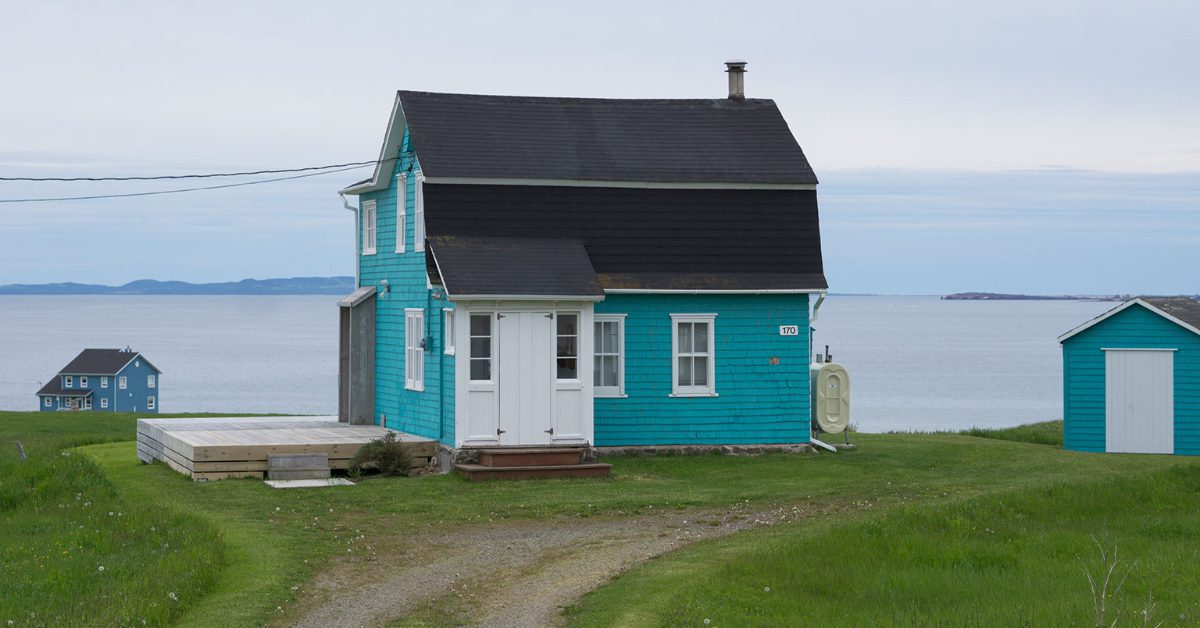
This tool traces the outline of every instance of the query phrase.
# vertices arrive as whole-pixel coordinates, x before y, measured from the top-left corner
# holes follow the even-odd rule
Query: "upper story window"
[[[594,321],[593,347],[594,361],[594,397],[615,397],[624,395],[624,315],[596,314]]]
[[[405,366],[406,388],[410,390],[423,391],[425,386],[423,376],[425,344],[424,311],[420,309],[406,309],[406,343]]]
[[[404,253],[406,249],[406,224],[407,202],[407,173],[401,173],[396,177],[397,200],[396,204],[395,253]]]
[[[125,390],[127,387],[127,376],[118,376],[118,388],[121,390]]]
[[[579,314],[556,314],[556,342],[557,380],[578,380]]]
[[[147,388],[156,388],[156,377],[153,373],[147,376]]]
[[[72,388],[74,385],[74,380],[73,376],[68,375],[64,377],[64,388]]]
[[[470,381],[491,381],[492,377],[492,314],[471,314],[469,324],[469,332],[470,344],[469,348],[470,374]]]
[[[366,255],[376,254],[377,228],[376,201],[363,201],[362,208],[362,253]]]
[[[414,251],[420,252],[425,250],[424,194],[423,187],[425,177],[419,170],[415,173],[414,196],[414,227],[413,231],[414,241]]]
[[[101,389],[102,388],[108,388],[109,382],[109,378],[106,376],[102,376],[100,382]]]
[[[88,386],[88,377],[86,376],[80,376],[80,387],[83,388],[87,388]]]
[[[715,396],[715,365],[714,330],[715,314],[671,314],[672,321],[673,371],[673,396]]]

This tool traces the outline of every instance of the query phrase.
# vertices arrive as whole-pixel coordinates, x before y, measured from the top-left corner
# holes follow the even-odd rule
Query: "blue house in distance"
[[[729,97],[691,100],[561,98],[398,92],[374,175],[341,191],[356,197],[358,289],[341,302],[340,417],[353,423],[375,424],[438,440],[447,448],[561,446],[800,445],[810,441],[810,320],[828,288],[823,270],[815,175],[774,100],[745,98],[742,88],[745,62],[729,62]]]
[[[129,349],[88,349],[84,350],[37,392],[39,409],[43,411],[91,411],[134,412],[146,414],[158,414],[160,371],[140,354]]]

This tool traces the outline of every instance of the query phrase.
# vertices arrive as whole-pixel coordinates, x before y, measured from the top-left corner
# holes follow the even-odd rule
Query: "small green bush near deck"
[[[359,449],[349,462],[349,471],[351,475],[357,477],[362,475],[365,470],[371,470],[383,476],[407,476],[412,466],[412,457],[394,432],[389,432],[383,437],[371,441]]]

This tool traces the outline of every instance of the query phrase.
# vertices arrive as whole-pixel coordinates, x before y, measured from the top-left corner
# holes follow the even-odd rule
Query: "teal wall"
[[[387,427],[453,444],[454,434],[454,356],[444,355],[443,308],[453,306],[446,301],[435,299],[427,283],[424,251],[413,252],[415,168],[418,164],[406,132],[399,151],[397,165],[387,189],[361,195],[359,204],[372,200],[376,201],[377,221],[376,254],[362,255],[361,231],[359,235],[359,285],[377,287],[375,413],[376,424],[385,415]],[[425,330],[426,338],[424,392],[405,389],[405,308],[425,308]],[[396,253],[397,195],[395,176],[407,171],[405,253]],[[383,295],[381,283],[385,279],[390,283],[390,293]]]
[[[803,443],[809,440],[810,411],[809,388],[810,343],[808,315],[809,295],[611,295],[595,306],[596,313],[625,313],[625,398],[595,398],[595,445],[600,446],[633,445]],[[715,313],[715,378],[717,397],[670,398],[672,390],[671,314]],[[799,325],[800,336],[779,336],[779,325]],[[769,364],[772,357],[780,358],[778,366]]]
[[[1105,355],[1101,348],[1177,348],[1174,356],[1175,450],[1177,454],[1200,455],[1200,336],[1189,331],[1140,306],[1135,305],[1063,342],[1064,378],[1064,429],[1065,447],[1071,450],[1105,452]]]

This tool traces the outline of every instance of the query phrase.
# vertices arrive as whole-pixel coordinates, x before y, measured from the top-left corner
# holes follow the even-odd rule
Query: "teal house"
[[[357,290],[341,301],[340,417],[348,422],[381,425],[439,441],[448,448],[556,445],[613,446],[804,444],[810,439],[810,319],[828,287],[823,269],[815,174],[775,102],[743,95],[744,62],[729,62],[727,97],[712,99],[620,99],[495,96],[400,91],[394,103],[373,176],[341,190],[356,220]]]
[[[1065,448],[1079,451],[1200,455],[1200,301],[1186,297],[1136,297],[1058,337],[1063,349]]]

